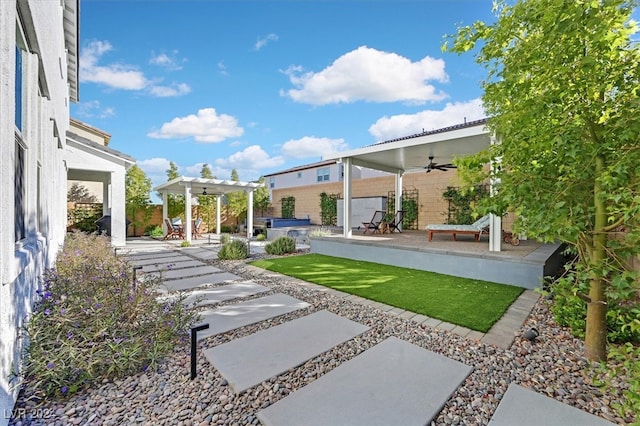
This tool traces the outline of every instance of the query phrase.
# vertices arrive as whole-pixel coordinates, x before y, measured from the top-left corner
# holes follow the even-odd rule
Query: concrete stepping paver
[[[187,290],[196,288],[211,284],[218,284],[241,279],[240,277],[234,274],[225,272],[219,272],[205,275],[189,277],[164,281],[161,285],[161,287],[169,291],[176,291]]]
[[[158,262],[151,264],[141,265],[139,266],[143,266],[142,271],[146,273],[155,272],[163,272],[163,278],[164,276],[164,272],[185,268],[191,268],[201,266],[205,266],[205,264],[198,260],[188,259],[188,260],[176,262],[177,261],[172,260],[165,262]]]
[[[157,264],[176,264],[186,262],[194,260],[185,256],[176,256],[172,257],[160,258],[144,259],[136,260],[129,263],[135,266],[145,266]]]
[[[489,422],[490,426],[510,426],[514,425],[523,426],[554,425],[609,426],[614,424],[601,418],[531,390],[516,384],[511,383]]]
[[[284,314],[308,307],[310,304],[284,294],[278,293],[270,296],[267,296],[252,300],[201,312],[202,319],[201,323],[208,323],[211,327],[198,333],[198,340],[206,337],[225,332]]]
[[[323,310],[221,345],[205,350],[204,354],[209,361],[231,385],[236,393],[241,393],[265,380],[287,371],[324,352],[367,331],[369,327],[339,316],[328,311]]]
[[[200,290],[193,290],[185,299],[183,304],[190,304],[199,300],[196,306],[202,306],[254,295],[270,291],[270,288],[249,281],[222,285]]]
[[[170,269],[162,272],[163,281],[170,281],[170,280],[196,276],[208,274],[213,274],[221,272],[221,269],[214,267],[210,265],[206,265],[201,263],[200,266],[193,267],[184,269]]]
[[[162,251],[150,252],[144,251],[146,252],[129,253],[123,256],[124,257],[133,262],[138,261],[150,259],[160,259],[169,257],[182,256],[181,254],[175,251],[171,250],[160,250]]]
[[[323,376],[258,413],[258,418],[266,425],[280,426],[289,425],[321,426],[332,425],[427,425],[441,410],[448,399],[471,371],[471,367],[394,337],[390,337]]]

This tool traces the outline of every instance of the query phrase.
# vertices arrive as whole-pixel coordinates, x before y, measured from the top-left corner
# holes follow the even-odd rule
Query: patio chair
[[[402,232],[401,227],[402,222],[405,214],[405,210],[400,210],[398,211],[397,211],[394,217],[388,222],[386,222],[386,226],[389,231],[389,233],[392,233],[397,230],[397,231],[401,233]]]
[[[481,234],[488,230],[490,223],[490,216],[487,215],[480,218],[472,224],[431,224],[426,226],[426,230],[428,231],[428,241],[432,241],[433,233],[445,233],[452,234],[454,241],[457,241],[456,236],[458,234],[473,234],[475,240],[479,241]]]
[[[361,222],[365,229],[364,234],[370,233],[372,234],[380,231],[380,226],[384,219],[386,212],[380,210],[376,210],[372,218],[369,222]]]
[[[167,233],[163,239],[163,240],[180,238],[180,239],[184,238],[184,234],[181,227],[175,226],[172,223],[168,218],[165,218],[164,221],[167,228]]]
[[[202,218],[197,218],[193,223],[192,232],[192,236],[195,240],[196,239],[200,236],[201,236],[200,227],[203,221]]]

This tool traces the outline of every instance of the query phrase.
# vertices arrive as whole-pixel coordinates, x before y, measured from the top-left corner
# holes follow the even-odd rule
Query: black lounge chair
[[[394,217],[390,221],[386,223],[390,234],[391,233],[392,233],[397,230],[397,231],[401,233],[402,232],[401,227],[402,222],[405,214],[405,210],[401,210],[397,211]]]
[[[386,211],[376,210],[372,218],[369,222],[361,222],[365,229],[364,232],[365,234],[370,233],[372,234],[380,231],[380,225],[383,221],[386,214]]]

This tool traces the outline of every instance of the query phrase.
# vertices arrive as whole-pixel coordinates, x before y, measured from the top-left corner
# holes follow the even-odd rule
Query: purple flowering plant
[[[164,303],[157,299],[160,277],[148,277],[133,284],[133,267],[125,258],[116,256],[107,237],[77,232],[69,235],[57,258],[55,268],[45,271],[41,288],[36,291],[40,298],[24,331],[30,342],[26,351],[23,373],[25,387],[32,393],[50,397],[66,397],[105,379],[111,380],[158,367],[164,358],[183,344],[190,328],[198,321],[197,313],[184,305],[182,297]]]

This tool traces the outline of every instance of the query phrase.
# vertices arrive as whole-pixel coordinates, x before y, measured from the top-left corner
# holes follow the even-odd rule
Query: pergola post
[[[222,194],[220,194],[216,196],[216,234],[219,235],[221,234],[221,200]]]
[[[192,234],[192,210],[191,189],[191,185],[185,185],[184,195],[185,197],[185,221],[184,225],[185,233],[185,241],[191,244]]]
[[[168,231],[166,223],[164,219],[169,217],[168,216],[168,194],[165,190],[162,193],[162,222],[163,234],[166,235]]]
[[[247,219],[247,238],[249,238],[250,239],[253,235],[253,199],[254,191],[249,189],[248,194]]]
[[[344,194],[343,211],[343,236],[346,238],[352,238],[352,220],[351,216],[352,208],[352,159],[348,157],[343,159],[343,190]]]
[[[502,233],[501,217],[493,214],[490,215],[489,242],[489,251],[499,252],[501,251]],[[496,190],[495,185],[500,182],[492,176],[490,183],[490,196],[494,196]],[[500,143],[493,133],[490,138],[490,144],[493,145]],[[497,159],[492,161],[490,167],[493,169],[495,162],[501,162]]]
[[[394,199],[395,211],[386,213],[392,213],[395,218],[396,212],[403,209],[402,201],[403,181],[403,175],[401,171],[397,171],[395,175],[395,201]],[[396,225],[402,230],[402,223]]]

